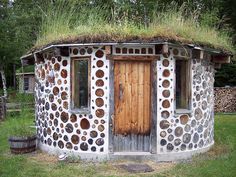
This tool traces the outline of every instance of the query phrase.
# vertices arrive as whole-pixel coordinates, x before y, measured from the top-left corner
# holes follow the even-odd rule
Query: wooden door
[[[114,151],[149,151],[150,147],[151,115],[150,94],[151,96],[150,87],[150,81],[151,63],[146,61],[115,61],[114,66],[114,104],[115,102],[114,115]]]

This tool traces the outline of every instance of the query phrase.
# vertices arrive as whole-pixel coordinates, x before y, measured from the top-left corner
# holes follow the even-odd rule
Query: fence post
[[[0,120],[4,120],[6,116],[6,99],[3,95],[1,98],[0,96]]]

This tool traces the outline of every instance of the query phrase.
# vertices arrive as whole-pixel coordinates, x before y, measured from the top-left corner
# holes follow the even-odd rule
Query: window
[[[191,89],[190,74],[190,64],[189,60],[182,60],[176,59],[176,71],[175,69],[176,75],[176,94],[175,92],[176,98],[176,109],[182,109],[186,110],[190,109],[190,102],[191,94],[190,87]]]
[[[90,90],[89,85],[90,87],[90,67],[89,58],[74,58],[72,61],[72,108],[75,109],[80,109],[84,110],[88,109],[89,105]]]
[[[24,91],[28,91],[29,89],[29,78],[24,78]]]

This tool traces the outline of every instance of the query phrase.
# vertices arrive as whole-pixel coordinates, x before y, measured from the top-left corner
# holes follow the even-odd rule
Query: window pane
[[[88,106],[88,69],[88,60],[74,60],[74,78],[73,82],[74,88],[73,92],[74,96],[74,108],[87,108]]]
[[[184,60],[176,60],[176,109],[189,109],[189,97],[188,99],[189,93],[189,84],[190,86],[189,77],[189,72],[188,61]]]
[[[24,78],[24,89],[26,92],[29,88],[29,78]]]

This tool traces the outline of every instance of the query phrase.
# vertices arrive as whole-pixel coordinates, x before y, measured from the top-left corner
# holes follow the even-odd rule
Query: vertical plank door
[[[151,63],[146,61],[115,61],[114,66],[114,118],[114,151],[149,151],[150,147],[151,112],[150,98],[151,92],[150,94]]]

